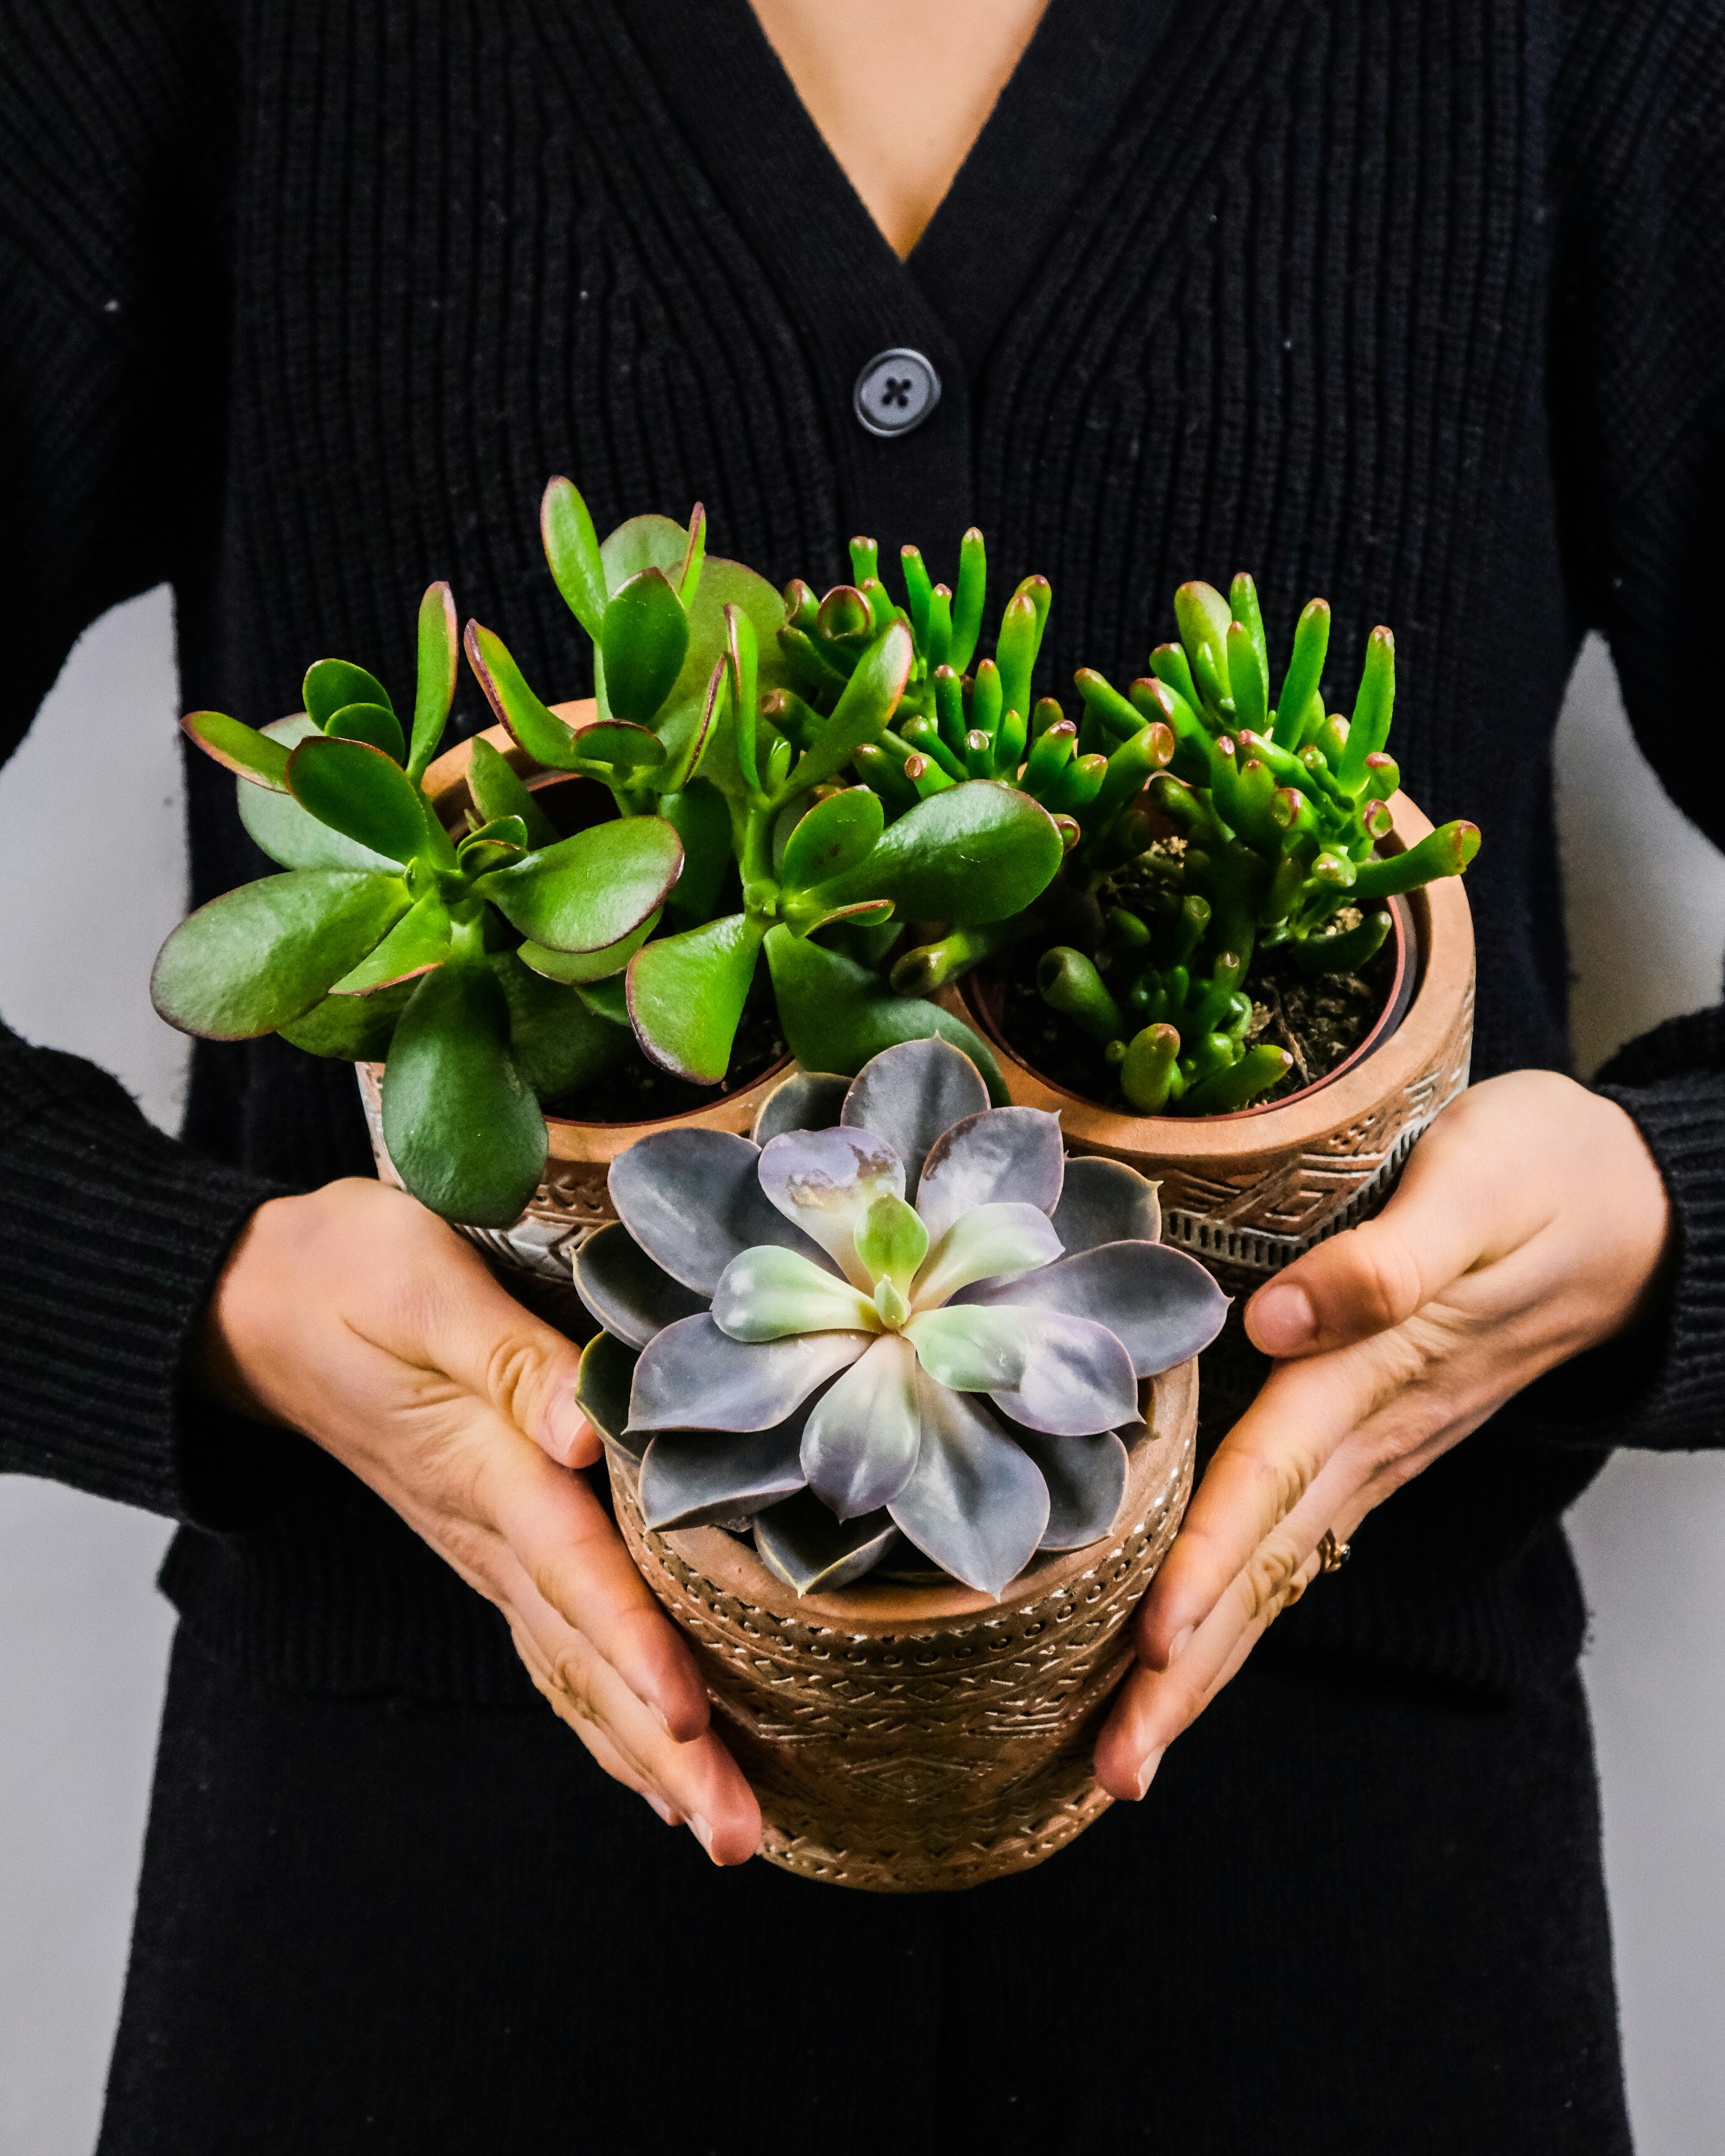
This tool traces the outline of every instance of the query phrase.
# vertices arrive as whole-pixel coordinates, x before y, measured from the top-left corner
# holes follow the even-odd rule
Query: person
[[[180,1614],[102,2152],[140,2151],[966,2147],[1536,2152],[1627,2149],[1574,1575],[1558,1518],[1614,1446],[1725,1440],[1725,1027],[1717,1009],[1660,1028],[1586,1088],[1565,1076],[1565,969],[1550,812],[1551,733],[1582,629],[1608,636],[1640,739],[1680,806],[1725,840],[1707,732],[1725,408],[1725,13],[1715,0],[1034,1],[583,0],[228,10],[213,0],[13,0],[0,54],[0,264],[8,320],[0,443],[10,632],[4,740],[15,743],[80,629],[107,604],[166,578],[175,588],[183,700],[260,721],[294,708],[306,659],[331,651],[407,680],[414,600],[437,575],[557,694],[582,689],[580,644],[539,560],[532,507],[548,475],[570,470],[604,520],[706,501],[715,544],[775,577],[832,580],[852,530],[942,554],[976,520],[1005,573],[1051,577],[1050,668],[1140,665],[1182,578],[1254,569],[1276,638],[1321,590],[1347,649],[1384,619],[1400,638],[1399,762],[1423,808],[1479,819],[1476,1083],[1425,1136],[1392,1202],[1260,1290],[1247,1322],[1275,1372],[1214,1456],[1135,1634],[1138,1660],[1098,1749],[1116,1809],[1054,1862],[965,1896],[852,1897],[749,1862],[759,1820],[681,1646],[627,1562],[598,1493],[568,1342],[516,1305],[453,1231],[374,1180],[351,1074],[270,1040],[196,1048],[183,1144],[155,1133],[104,1073],[7,1034],[0,1043],[0,1460],[181,1521],[162,1580]],[[193,758],[187,793],[194,899],[261,873],[221,773]],[[852,391],[875,357],[908,349],[940,393],[896,435],[860,424]]]

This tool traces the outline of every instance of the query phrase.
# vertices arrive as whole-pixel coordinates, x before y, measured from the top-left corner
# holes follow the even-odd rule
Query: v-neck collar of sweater
[[[1171,13],[1170,0],[1053,0],[956,178],[907,261],[900,262],[824,141],[746,0],[619,0],[619,8],[652,74],[682,122],[709,179],[759,258],[770,267],[799,322],[855,351],[859,362],[886,344],[909,343],[973,379],[1064,224]]]

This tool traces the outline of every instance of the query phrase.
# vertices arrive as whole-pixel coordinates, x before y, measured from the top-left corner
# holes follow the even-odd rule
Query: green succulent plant
[[[904,705],[865,769],[906,793],[944,789],[957,769],[1004,778],[1048,809],[1063,838],[1060,870],[1021,912],[946,924],[940,936],[892,954],[890,984],[901,994],[928,997],[975,966],[1029,942],[1040,945],[1035,978],[1045,1003],[1104,1047],[1127,1104],[1142,1112],[1220,1113],[1247,1105],[1286,1075],[1288,1050],[1250,1040],[1249,977],[1255,954],[1284,947],[1303,972],[1354,972],[1371,960],[1391,930],[1387,899],[1465,870],[1480,844],[1476,825],[1454,821],[1403,852],[1380,856],[1400,775],[1387,748],[1394,695],[1394,639],[1387,628],[1373,631],[1352,718],[1326,714],[1322,693],[1331,613],[1321,598],[1302,610],[1277,699],[1272,705],[1266,642],[1253,579],[1237,576],[1228,598],[1199,582],[1183,585],[1175,600],[1179,639],[1152,652],[1149,674],[1122,694],[1093,668],[1076,675],[1082,712],[1075,722],[1052,698],[1034,698],[1031,678],[1050,604],[1045,579],[1025,578],[1003,615],[996,656],[963,679],[945,651],[968,663],[983,611],[986,564],[981,535],[972,530],[961,549],[965,639],[948,636],[947,608],[932,602],[917,551],[905,549],[907,603],[932,720]],[[809,652],[835,669],[843,644],[822,629],[857,605],[843,588],[821,602],[799,632]],[[859,576],[858,589],[880,617],[889,603],[877,576]],[[853,564],[872,565],[870,542],[853,542]]]
[[[1119,1163],[1064,1159],[1058,1117],[1025,1107],[993,1108],[981,1073],[947,1043],[925,1038],[880,1052],[856,1076],[798,1073],[768,1097],[750,1140],[718,1131],[671,1130],[641,1138],[613,1165],[609,1188],[621,1219],[587,1241],[576,1258],[577,1287],[603,1330],[583,1356],[582,1404],[600,1430],[639,1460],[640,1499],[649,1527],[747,1522],[765,1563],[800,1593],[849,1584],[905,1545],[966,1584],[996,1596],[1040,1549],[1079,1548],[1108,1533],[1122,1501],[1130,1442],[1141,1433],[1139,1383],[1196,1354],[1219,1330],[1227,1301],[1197,1261],[1161,1245],[1155,1188]]]
[[[151,992],[160,1014],[185,1031],[226,1040],[275,1033],[312,1053],[356,1060],[388,1057],[382,1100],[385,1142],[406,1186],[437,1211],[481,1225],[504,1225],[516,1219],[543,1173],[547,1140],[539,1101],[583,1082],[611,1060],[624,1035],[590,1013],[576,992],[542,979],[523,959],[544,952],[589,978],[615,972],[651,928],[683,868],[683,841],[669,819],[644,815],[558,837],[501,759],[475,789],[485,807],[463,835],[446,832],[422,784],[449,717],[459,654],[449,588],[430,587],[419,609],[418,682],[410,730],[404,730],[383,684],[348,661],[319,660],[305,676],[305,714],[257,729],[218,712],[193,712],[182,723],[191,739],[239,777],[241,814],[254,840],[285,870],[214,899],[177,927],[157,958]]]

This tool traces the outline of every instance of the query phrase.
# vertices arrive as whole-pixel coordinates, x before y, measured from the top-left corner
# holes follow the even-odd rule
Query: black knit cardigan
[[[7,642],[0,749],[16,744],[80,630],[106,605],[166,578],[176,590],[183,701],[262,721],[295,709],[306,660],[332,652],[409,680],[414,600],[434,576],[509,639],[535,682],[566,696],[587,689],[583,650],[540,558],[534,506],[550,473],[575,475],[601,521],[706,501],[714,544],[780,579],[833,580],[849,533],[920,542],[949,577],[963,526],[984,526],[1000,590],[1034,568],[1056,592],[1044,678],[1055,690],[1081,663],[1136,674],[1183,578],[1255,570],[1276,646],[1311,593],[1332,599],[1343,667],[1381,619],[1399,639],[1397,747],[1409,792],[1435,818],[1473,815],[1487,835],[1468,883],[1480,939],[1477,1073],[1565,1064],[1566,971],[1551,814],[1552,731],[1581,634],[1607,635],[1640,739],[1677,803],[1723,842],[1714,669],[1725,438],[1725,6],[1696,0],[1057,0],[911,262],[886,247],[737,0],[10,0],[0,21],[0,526]],[[352,1073],[273,1042],[198,1049],[184,1145],[154,1133],[110,1078],[0,1033],[0,1461],[181,1519],[166,1584],[200,1638],[265,1681],[506,1701],[526,1696],[500,1621],[363,1488],[305,1440],[220,1417],[183,1386],[183,1348],[239,1224],[268,1193],[370,1168]],[[1548,1378],[1388,1503],[1358,1534],[1357,1562],[1277,1628],[1278,1650],[1343,1656],[1511,1695],[1550,1684],[1574,1664],[1584,1612],[1558,1520],[1614,1443],[1692,1447],[1725,1439],[1725,1023],[1717,1010],[1674,1022],[1620,1056],[1605,1087],[1636,1116],[1676,1201],[1681,1262],[1657,1326]],[[862,364],[900,345],[927,355],[945,387],[932,418],[896,441],[865,434],[850,402]],[[187,771],[194,898],[262,872],[222,773],[194,757]]]

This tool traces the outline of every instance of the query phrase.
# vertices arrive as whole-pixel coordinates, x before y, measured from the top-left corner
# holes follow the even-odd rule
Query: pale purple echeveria
[[[612,1436],[641,1453],[641,1504],[655,1528],[751,1518],[762,1558],[800,1592],[859,1578],[903,1537],[956,1579],[995,1596],[1039,1549],[1081,1547],[1110,1531],[1125,1489],[1127,1440],[1141,1432],[1138,1383],[1198,1353],[1219,1332],[1226,1301],[1200,1265],[1161,1244],[1154,1187],[1120,1163],[1064,1158],[1058,1116],[1023,1106],[993,1108],[975,1065],[945,1041],[922,1039],[887,1049],[851,1081],[802,1073],[770,1096],[751,1141],[718,1131],[665,1131],[639,1140],[612,1165],[609,1191],[621,1221],[592,1237],[576,1260],[579,1291],[609,1335],[640,1352]]]

